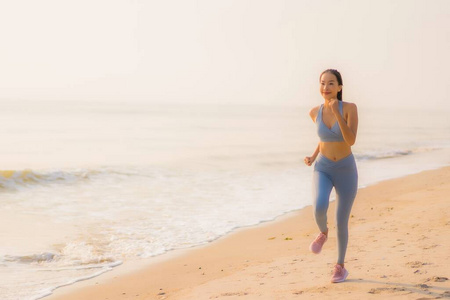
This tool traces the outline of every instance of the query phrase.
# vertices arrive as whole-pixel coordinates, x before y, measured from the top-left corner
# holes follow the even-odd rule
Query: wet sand
[[[337,284],[330,283],[331,272],[337,257],[335,222],[335,202],[331,203],[328,211],[330,234],[321,254],[315,255],[309,252],[308,246],[318,233],[310,207],[283,216],[274,221],[257,226],[238,230],[205,246],[177,251],[147,261],[129,262],[99,277],[56,290],[53,295],[44,299],[99,299],[269,299],[392,299],[430,299],[450,297],[450,166],[383,182],[359,190],[351,215],[349,231],[350,236],[346,259],[346,267],[350,273],[346,282]]]

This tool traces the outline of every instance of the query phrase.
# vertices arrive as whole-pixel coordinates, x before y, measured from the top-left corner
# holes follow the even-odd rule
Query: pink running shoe
[[[338,264],[337,263],[334,267],[333,273],[331,278],[331,282],[333,283],[337,283],[345,281],[349,273],[348,272],[345,268]]]
[[[327,240],[327,235],[326,235],[321,232],[312,243],[311,243],[309,248],[312,253],[318,254],[321,252],[323,245]]]

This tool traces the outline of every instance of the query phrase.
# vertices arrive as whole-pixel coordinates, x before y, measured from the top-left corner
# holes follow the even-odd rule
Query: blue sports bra
[[[322,116],[323,104],[322,104],[319,109],[316,119],[317,131],[319,137],[322,142],[340,142],[344,141],[344,139],[339,125],[337,121],[335,123],[331,128],[331,129],[327,127],[324,123],[322,119]],[[339,101],[339,111],[342,116],[343,116],[343,105],[342,101]]]

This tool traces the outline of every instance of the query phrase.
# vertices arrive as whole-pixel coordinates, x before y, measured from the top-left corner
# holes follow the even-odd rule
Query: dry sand
[[[60,299],[68,300],[77,299],[113,300],[132,299],[307,299],[427,299],[450,298],[450,167],[446,167],[387,181],[359,190],[350,219],[350,236],[346,259],[346,267],[350,273],[346,282],[337,284],[329,283],[331,272],[337,256],[334,220],[335,204],[331,203],[329,210],[329,239],[320,255],[314,255],[308,251],[308,246],[318,231],[313,219],[311,206],[255,227],[242,229],[207,245],[164,255],[144,265],[142,261],[136,264],[128,263],[107,274],[69,287],[56,290],[49,300]]]

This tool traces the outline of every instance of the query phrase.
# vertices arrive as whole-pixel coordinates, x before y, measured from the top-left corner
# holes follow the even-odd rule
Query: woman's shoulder
[[[315,121],[316,118],[321,105],[320,105],[313,107],[309,112],[309,114],[312,120]]]
[[[357,109],[357,107],[355,103],[344,101],[342,101],[343,105],[343,109],[350,111],[356,111]]]

